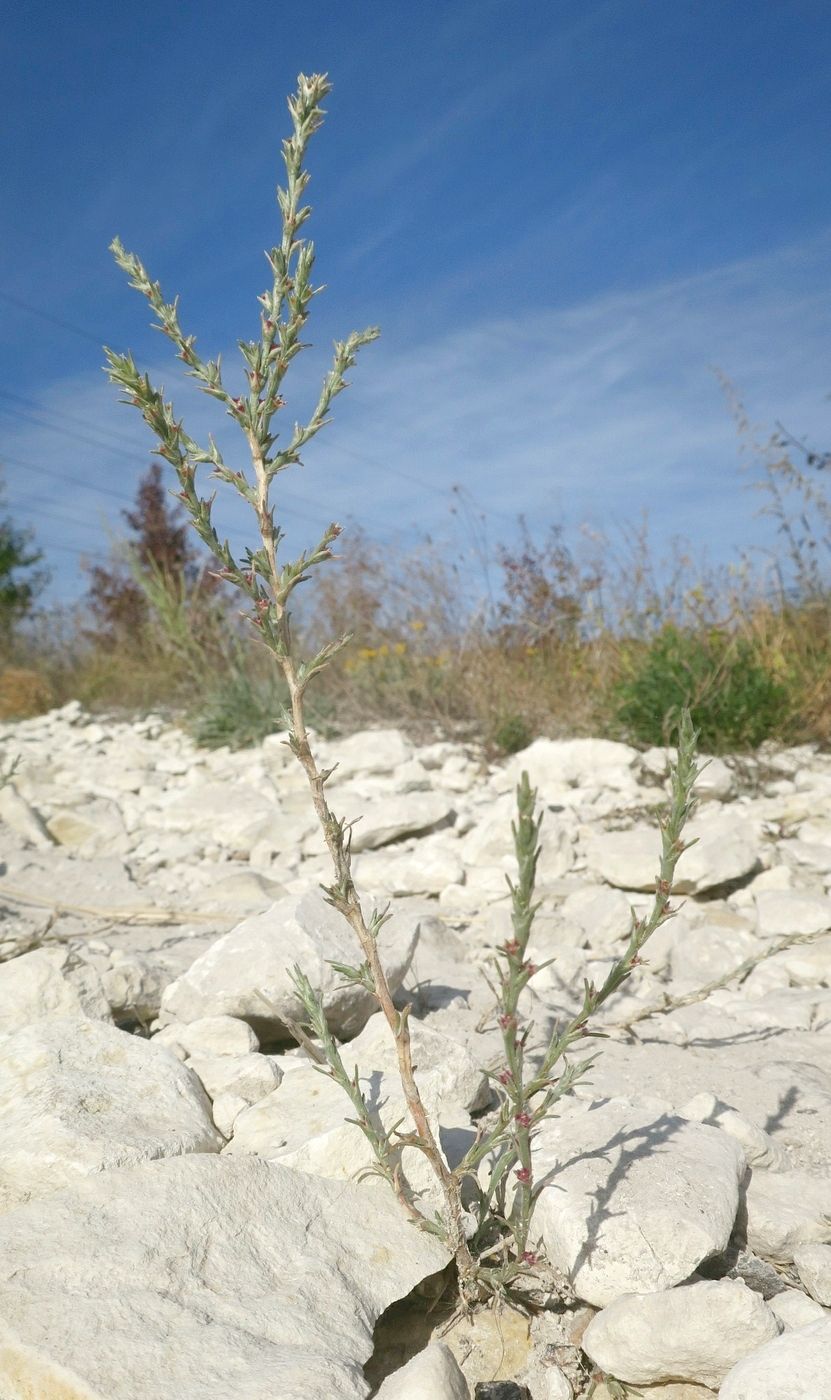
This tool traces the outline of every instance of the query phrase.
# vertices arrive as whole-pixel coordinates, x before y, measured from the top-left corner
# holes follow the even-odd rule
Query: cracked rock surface
[[[162,718],[94,719],[76,705],[0,730],[0,749],[20,763],[0,802],[0,1394],[14,1400],[45,1394],[108,1400],[237,1396],[361,1400],[375,1393],[365,1375],[377,1319],[445,1266],[442,1248],[410,1225],[382,1183],[356,1180],[369,1163],[350,1105],[312,1065],[291,1030],[301,1014],[288,973],[296,962],[323,991],[330,1025],[381,1123],[407,1119],[392,1048],[371,997],[329,966],[358,961],[351,936],[319,893],[330,874],[301,773],[279,733],[246,752],[204,751]],[[679,863],[679,914],[656,933],[641,965],[598,1016],[597,1060],[537,1135],[539,1242],[560,1273],[562,1302],[528,1326],[497,1317],[439,1339],[404,1325],[379,1395],[472,1397],[478,1383],[524,1386],[532,1400],[582,1400],[594,1367],[598,1398],[629,1376],[652,1399],[825,1400],[831,1296],[831,757],[808,746],[716,761],[704,774],[693,832],[700,841]],[[379,943],[401,1006],[411,1002],[414,1054],[441,1149],[452,1164],[488,1117],[502,1045],[485,976],[494,948],[511,935],[505,875],[512,875],[513,788],[525,768],[538,788],[543,821],[533,959],[542,965],[525,991],[531,1061],[581,1000],[584,979],[600,981],[621,947],[632,917],[650,906],[668,754],[607,741],[538,739],[519,755],[490,765],[475,747],[445,740],[420,745],[389,728],[316,743],[337,814],[355,820],[355,875],[367,908],[392,903]],[[401,1157],[429,1208],[438,1204],[421,1155],[408,1146]]]

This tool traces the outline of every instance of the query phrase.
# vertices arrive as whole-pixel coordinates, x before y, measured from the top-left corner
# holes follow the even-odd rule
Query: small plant
[[[527,747],[533,741],[533,733],[527,721],[522,715],[514,714],[507,716],[500,721],[493,732],[493,744],[503,754],[510,755],[518,752]]]
[[[718,752],[753,747],[779,731],[789,712],[787,689],[761,664],[750,641],[715,629],[698,635],[669,624],[635,656],[630,675],[617,686],[618,717],[632,738],[648,744],[666,744],[685,707],[694,710],[704,751]]]
[[[534,890],[540,823],[527,775],[519,787],[515,839],[519,878],[511,884],[513,933],[494,958],[493,983],[505,1060],[493,1077],[500,1106],[462,1162],[451,1171],[441,1151],[414,1074],[408,1008],[396,1008],[379,954],[379,936],[390,914],[385,908],[364,913],[351,873],[351,828],[329,807],[326,786],[332,771],[318,768],[308,736],[306,689],[348,642],[348,635],[332,639],[306,659],[297,658],[288,610],[296,588],[331,557],[341,527],[331,524],[315,547],[292,560],[282,560],[283,535],[269,495],[277,474],[300,461],[301,450],[323,427],[360,349],[379,334],[373,327],[337,344],[314,412],[305,424],[295,423],[287,442],[280,447],[272,423],[284,404],[282,389],[288,367],[303,347],[301,337],[315,290],[311,282],[314,246],[298,235],[311,211],[301,201],[310,178],[302,166],[307,144],[323,119],[321,104],[331,88],[325,76],[299,76],[297,94],[289,102],[294,134],[282,144],[288,185],[277,193],[282,216],[282,241],[267,254],[273,281],[261,298],[260,336],[239,342],[246,368],[247,390],[238,396],[225,386],[219,360],[201,360],[191,336],[180,327],[177,302],[167,303],[138,258],[115,239],[111,247],[117,262],[149,302],[159,326],[203,391],[222,404],[245,438],[252,463],[249,473],[227,465],[212,438],[202,447],[188,435],[164,396],[136,366],[131,355],[106,350],[110,378],[140,412],[158,440],[161,455],[175,468],[180,487],[178,494],[197,533],[218,561],[217,576],[242,595],[254,634],[275,663],[286,695],[284,720],[290,746],[304,770],[333,867],[325,897],[350,925],[360,952],[359,963],[333,965],[343,979],[372,993],[393,1035],[409,1124],[380,1128],[362,1092],[358,1071],[349,1077],[327,1025],[321,998],[298,967],[293,977],[309,1023],[296,1029],[321,1069],[341,1085],[372,1148],[376,1167],[420,1226],[440,1236],[456,1259],[463,1304],[492,1295],[511,1296],[520,1280],[538,1276],[539,1248],[531,1238],[533,1211],[541,1186],[533,1180],[533,1136],[552,1108],[593,1062],[567,1059],[592,1034],[591,1017],[630,975],[648,938],[670,914],[669,899],[696,773],[693,730],[687,714],[682,719],[670,810],[662,829],[663,848],[653,910],[647,918],[634,919],[628,944],[600,987],[586,982],[580,1011],[554,1034],[540,1061],[526,1061],[528,1028],[522,1017],[521,996],[535,970],[525,955],[535,913]],[[212,524],[213,496],[200,496],[195,477],[203,465],[250,503],[257,520],[259,543],[237,559]],[[424,1215],[401,1170],[401,1151],[408,1146],[424,1153],[440,1186],[443,1205],[432,1220]],[[483,1162],[493,1164],[484,1187],[478,1179]],[[468,1190],[476,1202],[472,1215],[462,1206]]]

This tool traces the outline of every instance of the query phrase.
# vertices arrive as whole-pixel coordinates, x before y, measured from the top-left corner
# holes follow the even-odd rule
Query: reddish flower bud
[[[516,1019],[513,1015],[505,1014],[501,1014],[498,1018],[498,1023],[501,1029],[506,1030],[510,1029],[516,1026]]]
[[[529,961],[524,964],[524,969],[528,976],[530,978],[534,976],[538,970],[537,964]]]
[[[522,1167],[516,1170],[515,1174],[517,1178],[521,1183],[526,1184],[530,1182],[531,1178],[530,1168]]]
[[[509,955],[516,955],[520,950],[520,946],[516,939],[512,939],[505,942],[503,946],[504,952]]]
[[[507,1085],[511,1083],[513,1078],[511,1071],[505,1067],[497,1076],[500,1083]]]
[[[525,1263],[532,1267],[536,1265],[538,1261],[538,1256],[534,1251],[525,1250],[521,1256],[521,1262]]]
[[[531,1116],[528,1112],[523,1110],[515,1115],[515,1122],[522,1127],[529,1127],[531,1123]]]

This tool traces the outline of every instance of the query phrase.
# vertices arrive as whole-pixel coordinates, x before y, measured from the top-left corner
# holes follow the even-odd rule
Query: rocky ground
[[[133,723],[93,720],[75,705],[0,731],[0,748],[20,765],[0,796],[0,1397],[10,1400],[424,1400],[566,1400],[586,1394],[592,1374],[614,1378],[654,1400],[829,1400],[831,1381],[831,933],[831,757],[806,748],[711,764],[702,776],[694,846],[678,867],[684,908],[650,943],[649,961],[606,1007],[599,1061],[536,1141],[536,1173],[550,1178],[535,1217],[548,1260],[568,1280],[567,1298],[535,1318],[490,1312],[441,1332],[443,1248],[411,1227],[383,1183],[357,1182],[368,1153],[339,1091],[315,1071],[286,1028],[300,1013],[287,972],[297,962],[325,993],[330,1022],[383,1121],[403,1116],[391,1045],[364,992],[342,988],[326,960],[353,960],[350,939],[318,891],[328,872],[300,770],[278,734],[246,753],[205,752],[153,715]],[[584,975],[599,980],[654,882],[667,755],[603,741],[537,741],[518,756],[489,767],[475,751],[444,741],[417,748],[396,731],[373,731],[319,747],[324,762],[340,762],[329,792],[338,814],[355,819],[356,878],[368,897],[392,898],[396,914],[380,935],[391,980],[414,1005],[413,1034],[421,1085],[449,1161],[458,1160],[490,1102],[486,1075],[498,1049],[483,972],[490,948],[509,934],[506,895],[514,782],[526,766],[545,809],[534,961],[556,960],[530,984],[537,1044],[578,1001]],[[762,960],[707,998],[633,1022],[632,1018]],[[430,1204],[434,1186],[405,1152],[405,1167]],[[761,956],[789,934],[806,937],[770,957]],[[595,1400],[628,1392],[602,1380]]]

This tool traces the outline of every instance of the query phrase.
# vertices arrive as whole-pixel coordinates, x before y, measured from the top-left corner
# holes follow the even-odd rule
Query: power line
[[[23,503],[11,499],[9,503],[10,508],[17,512],[28,510],[36,517],[27,527],[34,530],[40,517],[61,522],[67,522],[79,528],[97,530],[100,534],[101,526],[98,522],[69,513],[52,510],[39,504],[29,508]]]
[[[127,459],[139,461],[145,464],[147,459],[144,455],[129,449],[100,441],[75,431],[69,431],[55,422],[43,421],[33,414],[23,410],[0,405],[0,413],[5,413],[32,423],[42,429],[66,438],[70,438],[85,445],[90,446],[114,456],[117,455]]]
[[[8,399],[17,404],[21,404],[35,410],[40,414],[47,417],[54,417],[53,411],[44,404],[36,400],[4,389],[0,389],[0,398]],[[69,413],[65,410],[61,410],[61,419],[86,429],[89,425],[87,420]],[[123,450],[123,443],[121,438],[108,429],[95,428],[94,431],[100,436],[106,436],[111,438],[115,447],[119,450]],[[0,407],[0,411],[17,415],[20,411]]]
[[[100,338],[71,322],[58,318],[27,302],[0,289],[0,298],[22,310],[93,342],[101,349],[106,342],[106,337]],[[429,483],[415,474],[380,461],[336,443],[329,442],[329,449],[340,453],[389,475],[395,476],[423,490]],[[492,509],[487,513],[515,526],[516,518],[504,512]],[[189,384],[191,380],[176,366],[171,366],[171,371],[180,383]],[[437,487],[432,487],[452,496],[455,492],[455,487]],[[3,397],[21,397],[0,391]],[[306,504],[314,504],[306,498],[297,498],[305,500]]]
[[[46,312],[22,299],[0,289],[0,299],[45,321],[84,338],[94,343],[100,351],[106,342],[106,337],[99,337],[88,331],[70,322]]]
[[[7,463],[16,466],[24,468],[68,484],[75,485],[98,495],[106,495],[130,504],[134,504],[134,498],[127,493],[91,483],[80,478],[59,472],[37,464],[0,452],[0,465]]]
[[[125,459],[139,462],[146,467],[149,457],[157,455],[153,449],[148,449],[147,456],[127,448],[118,448],[102,442],[97,442],[83,434],[65,428],[54,422],[41,422],[24,411],[0,405],[0,412],[8,413],[32,421],[37,426],[66,438],[77,441],[85,445],[90,445],[113,456],[117,455]],[[292,499],[299,501],[317,511],[317,503],[309,498],[295,493],[283,507],[286,513],[315,524],[319,523],[319,514],[310,515],[292,504]],[[86,486],[89,489],[106,490],[75,479],[75,484]],[[46,408],[39,405],[33,400],[27,400],[35,405],[39,413],[47,414]],[[20,465],[34,466],[21,462]],[[14,460],[6,457],[8,461]]]

